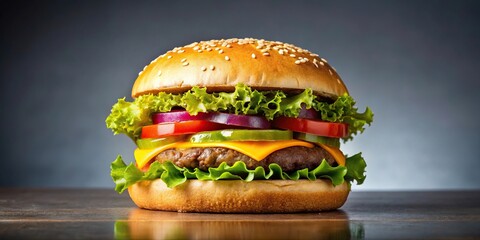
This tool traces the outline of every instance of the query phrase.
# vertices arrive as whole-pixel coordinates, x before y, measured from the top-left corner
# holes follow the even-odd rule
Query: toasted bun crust
[[[238,180],[209,181],[193,180],[188,180],[184,183],[174,188],[168,188],[162,180],[158,179],[153,181],[143,181],[135,184],[128,188],[130,196],[137,206],[141,208],[156,210],[187,212],[237,213],[278,213],[309,212],[339,209],[345,202],[349,193],[349,188],[347,183],[334,187],[329,180],[256,180],[249,182]]]
[[[310,52],[290,44],[254,39],[229,39],[227,40],[214,40],[196,43],[174,49],[159,57],[154,60],[140,72],[132,90],[132,97],[137,97],[144,94],[162,92],[183,92],[194,86],[207,87],[208,91],[230,91],[239,83],[243,83],[255,89],[263,90],[274,89],[280,89],[286,91],[303,90],[310,87],[318,95],[333,98],[348,92],[346,87],[337,73],[325,60]]]

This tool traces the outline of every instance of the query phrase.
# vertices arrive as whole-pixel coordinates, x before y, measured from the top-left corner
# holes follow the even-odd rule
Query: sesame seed
[[[213,70],[215,69],[215,66],[211,65],[210,64],[210,69]]]
[[[330,69],[328,70],[331,76],[332,75],[333,75],[332,71]]]
[[[188,59],[184,58],[180,61],[183,63],[187,61],[187,60]]]
[[[146,71],[145,70],[147,67],[147,65],[145,65],[142,71]]]
[[[140,75],[144,72],[142,71],[141,71],[137,74]]]
[[[168,59],[172,59],[174,57],[173,53],[178,53],[178,54],[190,51],[199,52],[209,52],[214,50],[220,54],[226,53],[226,48],[233,48],[234,44],[243,45],[251,45],[252,48],[259,49],[250,54],[252,58],[255,59],[261,54],[260,56],[269,56],[273,54],[270,52],[275,50],[278,54],[285,56],[289,56],[293,58],[293,62],[299,64],[311,62],[318,68],[325,66],[327,71],[329,68],[333,76],[336,76],[335,70],[328,65],[326,60],[313,53],[306,49],[300,48],[294,45],[277,41],[266,41],[262,39],[244,38],[238,39],[233,38],[229,39],[225,39],[196,42],[190,44],[182,47],[177,47],[159,57],[168,57]],[[211,69],[212,65],[200,66],[198,67],[204,71]],[[189,66],[188,60],[181,61],[182,66]],[[231,61],[229,56],[224,56],[224,57],[226,61]],[[155,58],[151,63],[156,63]],[[176,59],[184,59],[178,57]]]
[[[158,76],[161,76],[162,72],[161,69],[158,73]]]

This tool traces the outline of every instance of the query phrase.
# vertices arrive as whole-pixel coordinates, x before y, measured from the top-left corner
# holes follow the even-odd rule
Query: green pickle
[[[314,135],[306,133],[300,133],[296,132],[294,135],[294,138],[297,139],[305,141],[310,142],[316,143],[323,144],[334,147],[339,148],[340,146],[340,140],[337,138],[332,138]]]
[[[195,143],[212,142],[235,141],[265,141],[286,140],[290,140],[294,137],[292,131],[284,130],[219,130],[217,131],[210,131],[202,132],[194,134],[190,137],[190,142]]]
[[[172,143],[176,142],[181,141],[186,137],[182,135],[178,136],[173,136],[162,138],[150,138],[138,139],[136,142],[138,148],[143,149],[151,149],[162,146]]]

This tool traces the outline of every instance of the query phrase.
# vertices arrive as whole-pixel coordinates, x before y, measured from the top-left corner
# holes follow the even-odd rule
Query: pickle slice
[[[172,143],[184,140],[185,136],[183,135],[179,135],[181,136],[174,136],[162,138],[148,138],[138,139],[136,142],[137,147],[141,149],[151,149],[166,145]]]
[[[340,140],[337,138],[332,138],[320,136],[315,135],[306,133],[300,133],[296,132],[295,134],[294,132],[294,138],[297,139],[309,142],[324,144],[330,146],[337,148],[341,147],[340,146]]]
[[[292,140],[293,136],[292,132],[287,130],[219,130],[217,131],[210,131],[202,132],[194,134],[190,137],[190,142],[195,143],[212,142],[235,141],[267,141],[288,140]]]

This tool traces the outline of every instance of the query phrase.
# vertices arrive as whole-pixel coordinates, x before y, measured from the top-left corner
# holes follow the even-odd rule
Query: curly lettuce
[[[288,96],[283,91],[256,91],[243,84],[238,84],[233,92],[208,93],[206,88],[194,87],[185,93],[177,94],[163,93],[143,95],[128,103],[124,98],[119,99],[117,103],[113,105],[110,115],[106,119],[106,126],[116,134],[124,134],[135,140],[139,137],[143,126],[151,124],[150,114],[157,112],[169,112],[175,107],[182,107],[192,115],[196,115],[200,112],[223,111],[237,114],[262,115],[271,120],[279,116],[297,117],[303,105],[308,109],[313,108],[320,113],[322,120],[332,122],[343,122],[349,124],[349,135],[343,140],[351,140],[356,133],[363,132],[366,124],[370,124],[373,119],[373,112],[367,107],[364,113],[359,113],[352,97],[346,94],[339,97],[332,104],[318,100],[311,89],[306,89],[300,94]]]
[[[270,164],[266,170],[260,166],[252,170],[247,168],[244,162],[235,162],[232,166],[222,163],[216,168],[209,168],[208,171],[203,171],[197,168],[193,169],[179,167],[170,162],[161,163],[157,162],[152,163],[147,171],[143,172],[136,167],[132,162],[127,166],[119,155],[111,165],[111,176],[116,185],[115,190],[120,193],[126,190],[130,186],[140,181],[160,179],[170,188],[180,185],[189,179],[195,179],[207,181],[228,180],[242,180],[248,182],[255,180],[272,180],[276,179],[289,180],[295,180],[302,179],[315,180],[321,178],[330,180],[334,186],[340,185],[345,181],[351,182],[355,180],[358,184],[362,184],[365,178],[365,170],[366,164],[360,153],[346,159],[346,166],[340,166],[332,167],[324,160],[314,170],[303,169],[287,173],[277,164]]]

